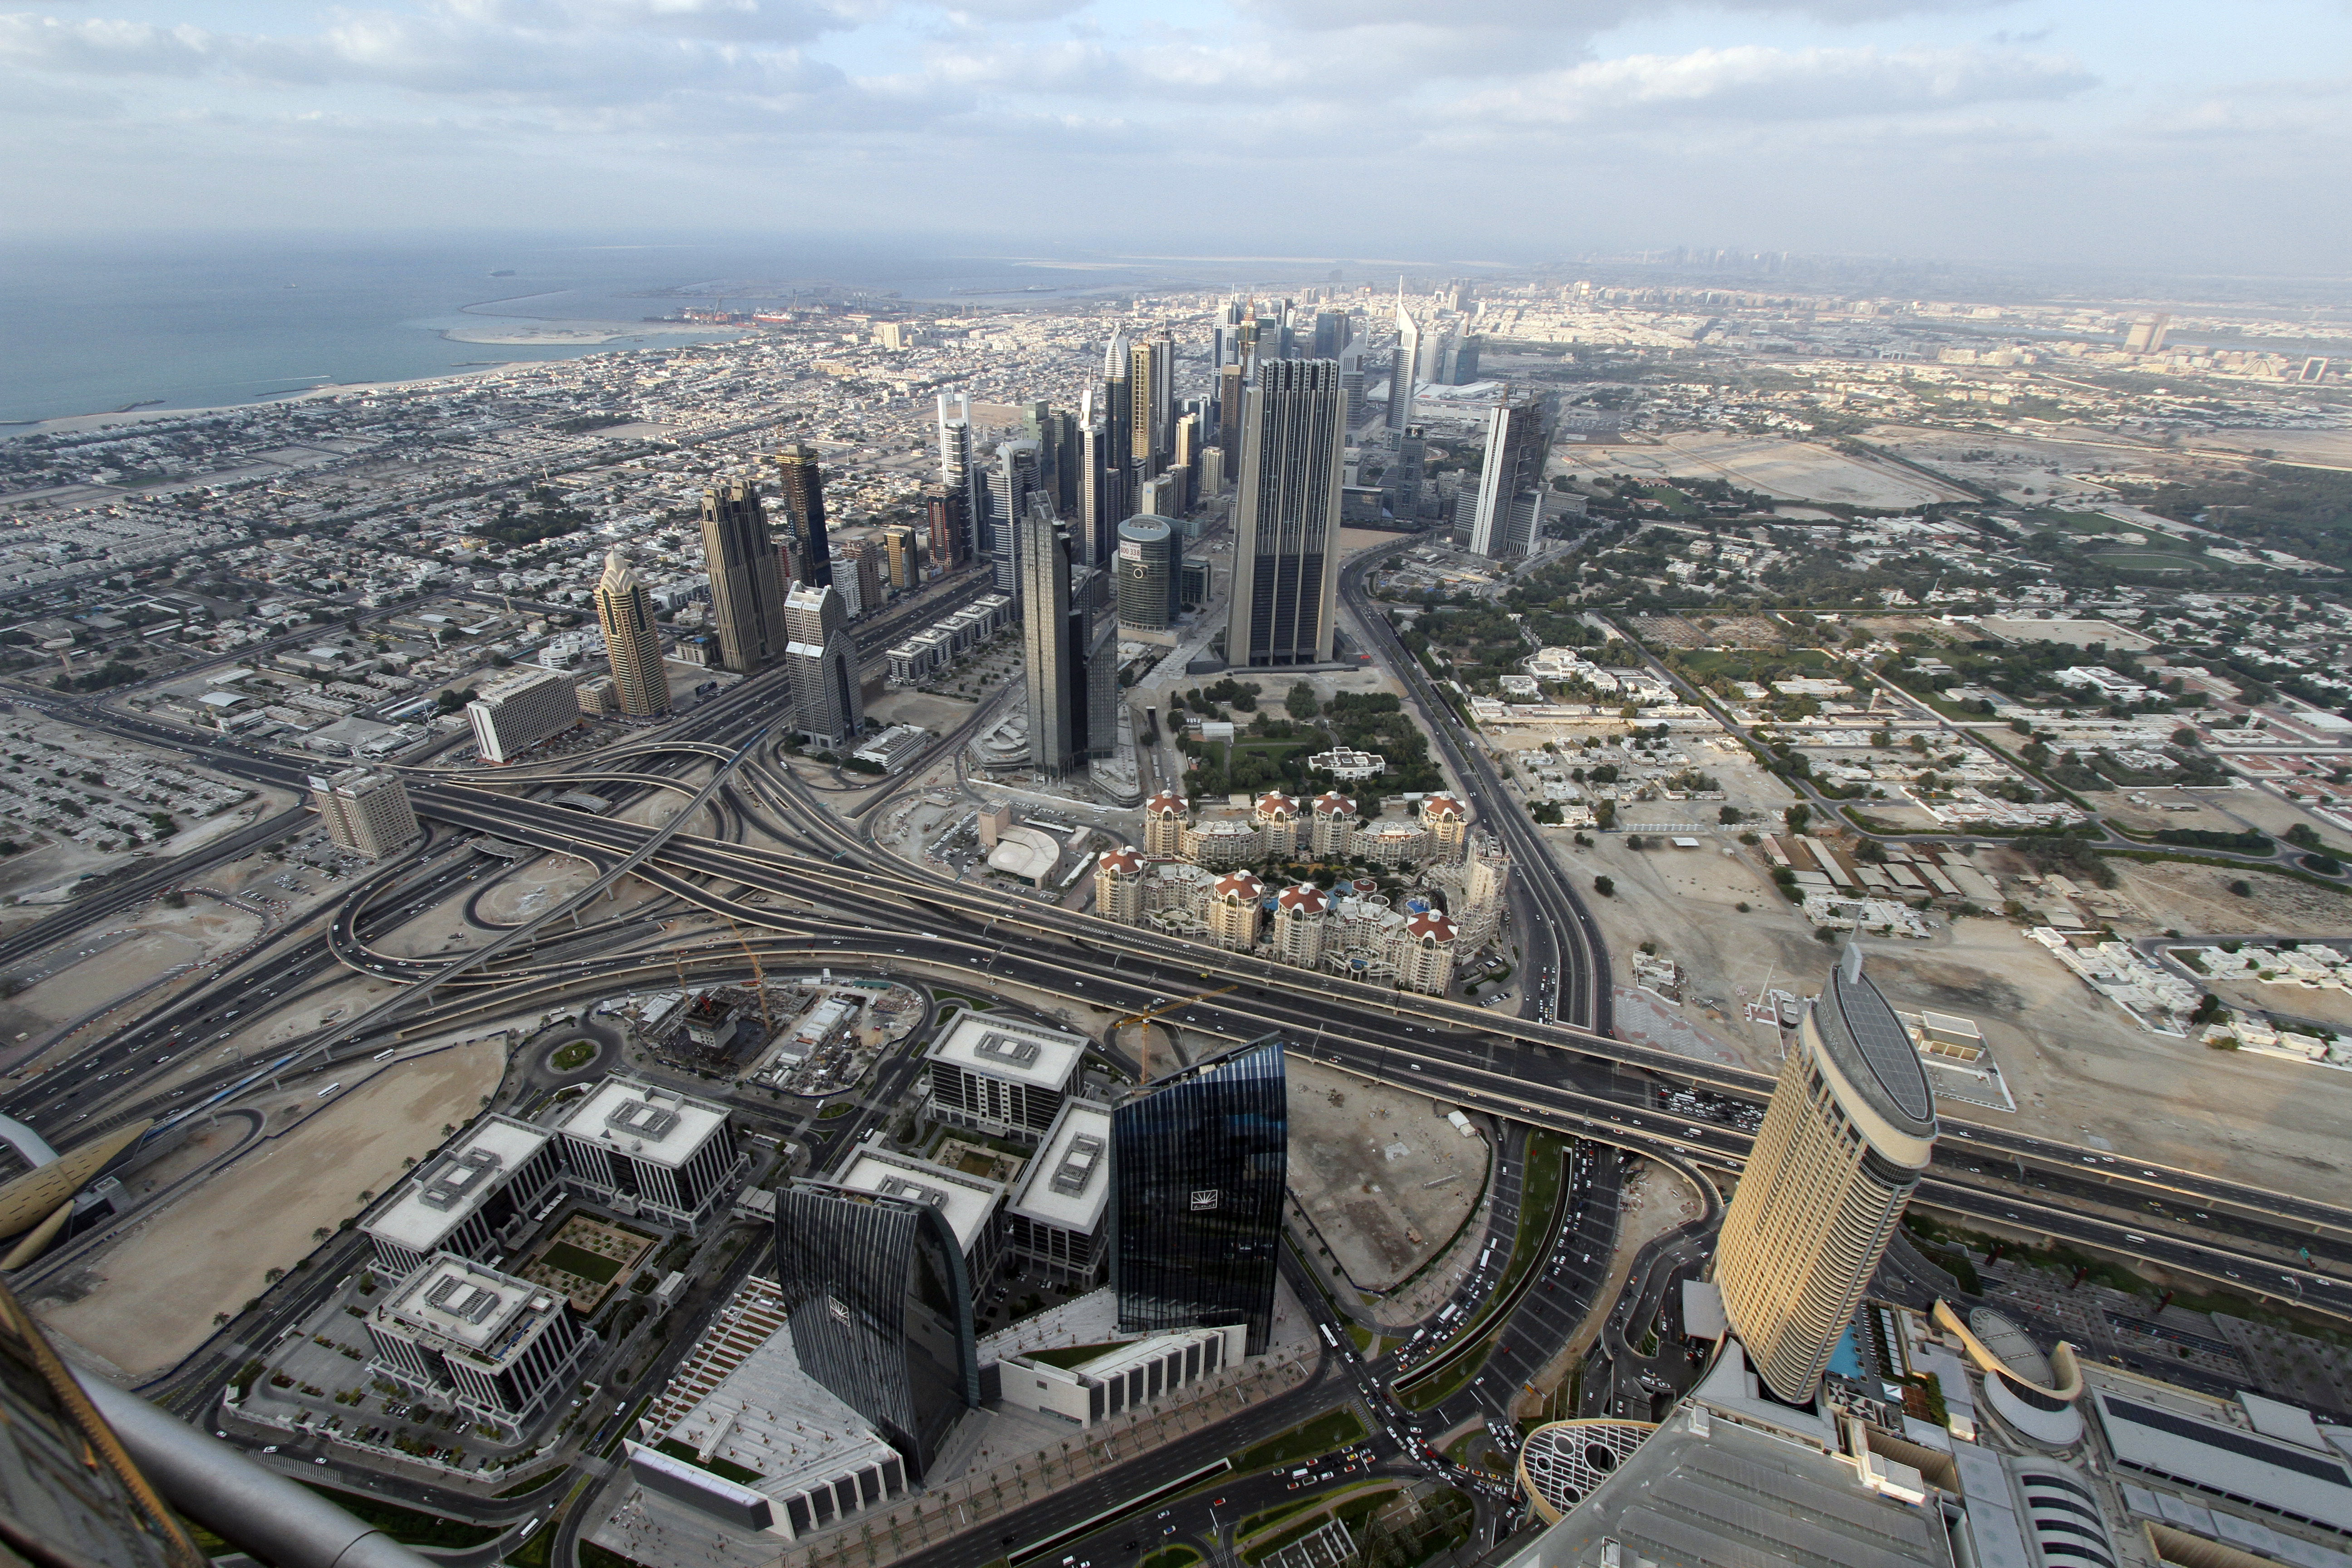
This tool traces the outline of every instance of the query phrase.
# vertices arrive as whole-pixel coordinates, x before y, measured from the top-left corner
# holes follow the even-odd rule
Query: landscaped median
[[[1365,1437],[1369,1428],[1352,1405],[1330,1412],[1263,1441],[1232,1457],[1234,1475],[1244,1475],[1286,1462],[1318,1456]]]
[[[1478,1310],[1457,1332],[1455,1347],[1424,1362],[1422,1370],[1399,1380],[1394,1386],[1400,1402],[1412,1410],[1426,1410],[1444,1401],[1477,1373],[1493,1344],[1492,1328],[1535,1263],[1545,1254],[1559,1226],[1570,1142],[1560,1135],[1539,1131],[1530,1133],[1512,1253],[1501,1280]]]

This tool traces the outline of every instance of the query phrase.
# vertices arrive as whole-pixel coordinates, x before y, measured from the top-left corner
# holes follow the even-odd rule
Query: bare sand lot
[[[2147,921],[2145,935],[2173,928],[2189,933],[2269,935],[2284,938],[2337,937],[2352,934],[2352,895],[2289,878],[2255,870],[2177,862],[2139,862],[2113,858],[2106,861],[2117,876],[2116,890],[2142,911]],[[2252,891],[2243,898],[2230,891],[2230,884],[2242,879]]]
[[[1373,1085],[1292,1054],[1287,1063],[1291,1185],[1294,1194],[1354,1283],[1371,1290],[1391,1289],[1448,1242],[1473,1208],[1483,1189],[1490,1146],[1483,1137],[1463,1137],[1428,1098]]]
[[[541,915],[593,881],[593,869],[579,859],[569,856],[543,856],[502,877],[483,893],[475,910],[482,920],[507,925],[522,923]]]
[[[173,1204],[137,1223],[126,1237],[87,1265],[49,1286],[30,1303],[47,1327],[133,1375],[154,1375],[176,1363],[212,1332],[215,1313],[235,1310],[263,1289],[268,1269],[288,1269],[315,1247],[314,1231],[332,1228],[361,1207],[362,1192],[382,1193],[401,1176],[404,1158],[421,1157],[443,1141],[442,1126],[467,1121],[499,1081],[505,1063],[501,1047],[487,1042],[398,1065],[324,1105]]]
[[[34,984],[13,998],[14,1005],[49,1023],[62,1023],[105,1005],[179,964],[192,963],[232,951],[259,935],[261,922],[256,916],[234,908],[195,900],[179,910],[152,907],[131,928],[136,934]]]
[[[1570,449],[1564,454],[1571,472],[1605,474],[1624,471],[1645,475],[1719,478],[1738,487],[1791,500],[1832,501],[1874,508],[1918,506],[1931,501],[1972,500],[1966,492],[1901,467],[1850,457],[1820,444],[1789,439],[1694,432],[1666,436],[1656,448]]]
[[[2085,431],[2081,441],[2040,440],[1991,430],[1960,431],[1881,425],[1866,432],[1864,439],[1885,450],[1957,479],[2027,501],[2089,510],[2117,500],[2116,492],[2105,485],[2072,478],[2077,473],[2145,469],[2155,453],[2102,432]]]

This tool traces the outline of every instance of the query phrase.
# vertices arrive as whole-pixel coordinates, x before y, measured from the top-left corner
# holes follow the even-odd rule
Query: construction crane
[[[1112,1027],[1112,1033],[1130,1024],[1145,1024],[1165,1014],[1177,1011],[1210,998],[1240,989],[1239,984],[1222,986],[1117,1019]],[[1148,1083],[1151,1078],[1149,1068],[1149,1034],[1146,1030],[1139,1047],[1139,1073],[1141,1081]]]
[[[764,973],[756,953],[732,916],[726,916],[728,921],[753,970],[755,980],[754,994],[759,1005],[763,1026],[763,1042],[773,1038],[774,1033],[764,988]]]

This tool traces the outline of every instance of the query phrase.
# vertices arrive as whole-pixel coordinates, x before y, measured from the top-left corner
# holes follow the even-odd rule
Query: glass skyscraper
[[[963,1256],[944,1217],[929,1204],[867,1193],[819,1181],[803,1180],[778,1193],[776,1263],[794,1350],[804,1370],[873,1425],[903,1457],[912,1476],[920,1479],[961,1414],[981,1403],[973,1313]]]
[[[1113,1109],[1110,1248],[1121,1331],[1146,1332],[1197,1326],[1246,1325],[1248,1355],[1263,1354],[1271,1333],[1286,1172],[1286,1097],[1283,1039],[1273,1035],[1220,1054],[1134,1092]]]

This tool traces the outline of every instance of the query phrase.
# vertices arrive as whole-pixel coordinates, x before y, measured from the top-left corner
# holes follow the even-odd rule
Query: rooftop
[[[726,1112],[719,1106],[617,1075],[600,1083],[556,1125],[559,1132],[646,1162],[674,1168],[684,1165],[726,1123]]]
[[[1006,1190],[1003,1184],[947,1167],[876,1149],[860,1148],[835,1179],[839,1184],[864,1192],[930,1204],[939,1210],[968,1258],[991,1225]]]
[[[1101,1223],[1108,1201],[1111,1117],[1108,1109],[1085,1100],[1066,1100],[1011,1197],[1009,1207],[1034,1219],[1073,1231],[1091,1232]]]
[[[551,1134],[542,1129],[503,1115],[489,1115],[467,1129],[439,1155],[427,1162],[363,1227],[368,1233],[418,1253],[430,1253],[479,1207],[485,1198],[550,1142]]]
[[[951,1063],[970,1071],[1056,1090],[1066,1089],[1076,1074],[1079,1062],[1089,1043],[1085,1037],[1065,1034],[1020,1020],[965,1011],[958,1016],[945,1037],[933,1043],[929,1059]]]
[[[477,1361],[494,1365],[504,1361],[536,1325],[563,1310],[564,1299],[552,1291],[452,1255],[438,1254],[395,1288],[377,1311],[388,1321],[424,1334],[449,1347],[470,1352]]]
[[[1901,1131],[1920,1137],[1932,1137],[1936,1131],[1933,1095],[1909,1036],[1874,984],[1862,974],[1862,949],[1850,943],[1811,1009],[1816,1026],[1833,1060],[1877,1111]]]

